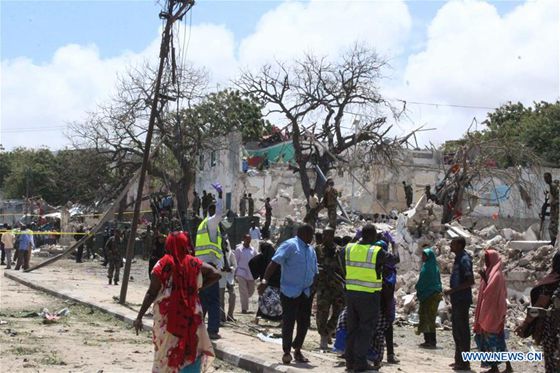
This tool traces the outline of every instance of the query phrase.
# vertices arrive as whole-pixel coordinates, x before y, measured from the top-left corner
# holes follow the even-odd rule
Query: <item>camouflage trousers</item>
[[[339,291],[330,287],[325,288],[319,288],[317,291],[317,312],[316,317],[318,333],[322,336],[331,336],[335,332],[339,316],[345,306],[344,293],[342,289]]]
[[[116,284],[119,280],[120,268],[122,262],[123,261],[119,258],[115,259],[110,259],[108,262],[108,276],[109,280],[113,279],[113,280]]]
[[[559,212],[558,208],[554,207],[551,207],[550,214],[550,221],[549,228],[548,228],[551,241],[554,243],[558,234],[559,216]]]
[[[329,207],[328,210],[328,214],[329,226],[336,228],[337,213],[336,212],[336,206],[334,207]]]

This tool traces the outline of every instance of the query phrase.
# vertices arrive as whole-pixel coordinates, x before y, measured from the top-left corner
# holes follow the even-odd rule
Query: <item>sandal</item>
[[[309,359],[306,358],[301,352],[302,351],[295,351],[294,354],[294,360],[299,363],[309,363]]]

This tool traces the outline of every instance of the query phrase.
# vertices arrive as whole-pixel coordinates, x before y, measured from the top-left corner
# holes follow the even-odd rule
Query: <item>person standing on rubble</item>
[[[344,274],[340,257],[341,251],[334,242],[334,229],[330,226],[323,230],[322,243],[317,245],[316,250],[317,259],[319,267],[319,273],[317,277],[317,312],[316,316],[317,328],[321,338],[319,347],[323,350],[327,350],[337,326],[338,317],[344,307]]]
[[[117,286],[119,281],[120,268],[122,265],[122,249],[124,242],[121,236],[121,233],[119,229],[115,229],[113,236],[109,238],[106,244],[106,249],[108,264],[108,282],[110,286],[113,282]]]
[[[463,360],[462,355],[463,352],[470,352],[470,347],[471,337],[469,323],[469,309],[472,302],[472,287],[474,284],[474,278],[472,266],[472,257],[465,251],[466,241],[463,237],[453,238],[451,245],[451,252],[455,253],[455,258],[450,279],[450,288],[445,290],[444,294],[450,297],[451,303],[452,332],[455,345],[455,350],[454,363],[452,364],[453,370],[470,370],[470,363]]]
[[[408,208],[412,205],[413,201],[413,191],[412,186],[411,184],[407,184],[405,180],[401,183],[403,184],[406,200],[407,209]]]
[[[417,296],[419,303],[419,322],[416,333],[417,335],[423,333],[425,342],[419,345],[423,348],[435,349],[437,347],[436,332],[436,317],[439,304],[442,299],[442,286],[439,266],[434,252],[432,248],[424,248],[422,255],[422,265],[418,280],[415,287]]]
[[[254,200],[251,193],[249,193],[247,198],[248,206],[248,215],[249,217],[253,217],[254,215]]]
[[[389,253],[383,250],[381,246],[375,245],[377,238],[377,232],[374,224],[366,224],[360,232],[361,239],[355,243],[351,243],[346,247],[344,256],[346,277],[347,334],[345,354],[346,362],[346,368],[355,372],[361,372],[369,370],[377,370],[378,368],[367,363],[367,353],[371,344],[380,309],[380,296],[382,288],[382,281],[383,265],[388,264],[396,264],[396,258]]]
[[[323,199],[321,203],[323,207],[327,208],[328,214],[329,225],[335,229],[336,229],[337,217],[337,206],[338,196],[339,196],[338,192],[334,187],[334,182],[332,179],[328,179],[326,183],[327,185],[324,192]]]
[[[551,245],[554,246],[558,235],[558,229],[560,213],[560,197],[559,199],[560,188],[558,180],[553,181],[551,173],[548,172],[544,173],[544,182],[549,186],[549,194],[550,216],[549,233],[551,241]]]
[[[502,260],[498,252],[492,248],[488,248],[484,253],[485,270],[481,269],[479,273],[481,277],[475,314],[474,327],[475,341],[479,351],[484,352],[506,352],[507,350],[504,331],[507,312],[507,292],[505,276],[502,271]],[[500,373],[498,366],[500,362],[483,362],[482,367],[491,367],[486,373]],[[513,372],[510,361],[506,361],[506,368],[505,372]]]
[[[262,297],[274,273],[281,267],[280,294],[283,312],[282,321],[282,344],[284,354],[281,361],[285,364],[289,364],[292,360],[291,349],[295,348],[293,358],[300,363],[309,363],[308,359],[302,354],[301,350],[309,327],[313,300],[313,289],[318,271],[317,257],[315,251],[311,245],[314,234],[314,228],[308,224],[304,224],[297,230],[297,236],[286,241],[278,248],[266,269],[265,273],[258,287],[258,293]],[[295,339],[293,339],[293,330],[297,320],[297,330]]]
[[[222,248],[222,235],[219,226],[222,219],[223,204],[222,197],[222,186],[218,183],[212,184],[218,193],[218,198],[215,204],[211,204],[208,208],[208,215],[200,224],[197,229],[195,254],[201,261],[214,267],[219,271],[224,268],[224,262]],[[218,282],[200,291],[200,297],[202,304],[204,314],[208,313],[208,332],[211,339],[215,340],[222,338],[219,334],[220,320],[220,312],[219,283]]]
[[[560,317],[556,314],[552,313],[544,317],[534,318],[528,314],[523,322],[515,329],[515,333],[523,338],[527,338],[532,335],[536,345],[542,345],[544,356],[546,373],[556,373],[560,371]],[[560,251],[556,251],[552,261],[552,270],[548,275],[538,281],[530,293],[531,303],[532,307],[549,308],[551,305],[551,300],[554,295],[560,296]]]
[[[320,205],[319,200],[314,189],[310,189],[310,194],[308,199],[309,209],[309,210],[304,220],[306,222],[310,224],[315,227],[318,217],[318,212],[320,208]]]
[[[243,217],[246,215],[247,207],[247,195],[246,193],[241,197],[240,201],[239,210],[239,216]]]

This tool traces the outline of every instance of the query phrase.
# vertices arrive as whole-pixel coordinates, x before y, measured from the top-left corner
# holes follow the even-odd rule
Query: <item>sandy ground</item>
[[[146,331],[139,336],[126,324],[108,315],[38,292],[2,276],[0,280],[1,284],[0,323],[0,372],[146,372],[151,370],[153,351],[150,333]],[[68,316],[61,318],[59,322],[47,325],[42,323],[42,318],[33,315],[47,307],[51,311],[67,308],[71,311]],[[219,360],[215,360],[212,372],[243,372]]]

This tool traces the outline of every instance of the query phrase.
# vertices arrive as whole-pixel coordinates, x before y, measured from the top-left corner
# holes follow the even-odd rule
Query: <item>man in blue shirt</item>
[[[297,362],[306,363],[310,361],[301,354],[301,348],[310,325],[310,320],[313,296],[312,290],[318,271],[317,257],[314,248],[310,245],[314,236],[314,229],[310,224],[305,224],[298,229],[296,237],[287,240],[280,245],[267,268],[258,289],[260,295],[262,295],[267,286],[268,281],[280,265],[282,270],[280,287],[283,312],[282,327],[282,342],[284,355],[281,362],[288,364],[292,361],[291,348],[294,347],[294,358]],[[297,330],[295,339],[293,339],[293,331],[297,320]]]
[[[452,365],[454,370],[470,370],[470,364],[462,360],[462,352],[470,352],[470,341],[469,310],[472,300],[472,287],[474,284],[474,277],[472,267],[472,258],[465,250],[466,242],[463,237],[459,237],[452,240],[451,245],[451,250],[455,255],[455,259],[450,279],[450,289],[445,290],[445,295],[450,296],[451,304],[452,331],[455,344],[455,361]]]
[[[29,266],[32,248],[35,248],[35,245],[32,233],[34,233],[29,229],[22,226],[22,231],[20,235],[19,245],[17,249],[18,249],[18,257],[16,266],[14,270],[19,270],[23,265],[23,269],[26,270],[30,267]]]

